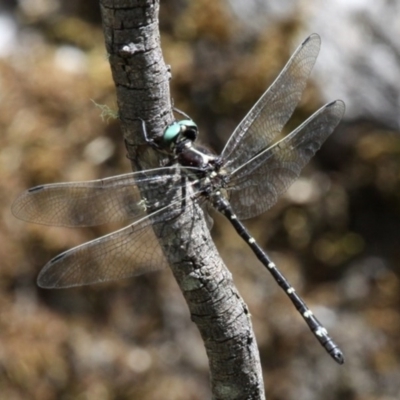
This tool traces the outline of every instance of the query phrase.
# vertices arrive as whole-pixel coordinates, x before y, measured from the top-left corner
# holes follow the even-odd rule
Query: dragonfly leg
[[[138,117],[133,120],[137,120],[141,122],[143,137],[146,143],[154,149],[159,150],[161,149],[159,145],[156,143],[154,139],[149,138],[147,131],[146,124],[145,120],[139,117]],[[131,147],[135,147],[137,146],[132,143],[131,143],[125,138],[124,137],[125,148],[127,149],[128,153],[126,156],[129,160],[132,160],[132,158],[129,154],[129,149]]]
[[[179,114],[187,119],[192,120],[192,118],[187,114],[181,110],[175,107],[173,107],[173,111],[177,113],[178,114]]]
[[[155,140],[149,137],[147,132],[146,123],[142,118],[138,117],[133,120],[137,120],[141,121],[143,137],[146,143],[155,149],[160,150],[160,146],[157,144]]]

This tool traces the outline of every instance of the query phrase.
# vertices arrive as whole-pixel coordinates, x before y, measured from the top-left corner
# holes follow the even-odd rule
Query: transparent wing
[[[308,162],[339,123],[344,113],[345,107],[342,101],[338,100],[322,107],[294,131],[278,142],[255,157],[232,173],[228,189],[230,202],[239,219],[244,219],[254,217],[265,211],[275,204],[278,198],[298,177],[302,169]]]
[[[168,188],[180,186],[176,173],[184,170],[174,166],[131,173],[93,181],[66,183],[60,183],[38,186],[28,190],[20,195],[14,202],[12,206],[12,212],[17,218],[27,221],[41,224],[72,227],[94,226],[110,222],[128,220],[136,220],[146,215],[146,210],[154,208],[162,208],[170,200],[166,195]],[[184,171],[190,171],[187,167]],[[175,180],[171,184],[171,179]]]
[[[316,34],[312,34],[299,46],[277,78],[248,113],[235,130],[226,145],[221,155],[228,170],[234,170],[261,151],[270,146],[276,136],[280,134],[283,127],[289,119],[300,99],[310,73],[314,65],[320,49],[320,37]]]
[[[45,265],[38,277],[38,285],[45,288],[64,288],[84,285],[131,277],[147,272],[158,270],[167,267],[168,263],[163,251],[154,232],[158,232],[158,237],[168,244],[180,233],[174,230],[164,228],[166,220],[170,221],[179,216],[193,211],[194,202],[188,198],[189,201],[177,200],[165,207],[118,231],[86,243],[60,254]]]
[[[38,277],[38,286],[45,288],[64,288],[84,285],[120,279],[135,276],[140,274],[165,268],[168,264],[150,224],[150,220],[145,220],[67,251],[49,261],[41,271]]]

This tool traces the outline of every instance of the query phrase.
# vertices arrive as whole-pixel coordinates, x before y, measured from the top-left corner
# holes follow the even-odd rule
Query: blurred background
[[[325,102],[343,98],[347,108],[345,119],[306,168],[301,177],[269,212],[245,224],[269,253],[345,352],[346,363],[340,367],[325,354],[283,293],[225,220],[215,215],[213,238],[250,310],[260,352],[267,396],[271,400],[392,400],[400,398],[400,283],[400,141],[399,126],[400,80],[400,3],[389,0],[308,1],[292,0],[161,0],[160,26],[165,60],[172,68],[171,92],[176,106],[190,115],[199,125],[203,142],[219,152],[240,120],[277,75],[296,47],[312,32],[321,34],[322,48],[308,86],[287,130],[294,128]],[[72,229],[37,226],[16,220],[9,211],[13,199],[25,189],[41,183],[84,180],[106,177],[130,171],[117,120],[102,120],[101,111],[92,100],[116,110],[115,94],[103,41],[98,0],[2,0],[0,8],[0,400],[35,399],[77,399],[204,400],[210,398],[207,358],[197,328],[191,323],[187,307],[170,271],[150,274],[130,280],[67,290],[40,290],[36,285],[36,276],[45,263],[64,250],[107,233],[106,228]]]

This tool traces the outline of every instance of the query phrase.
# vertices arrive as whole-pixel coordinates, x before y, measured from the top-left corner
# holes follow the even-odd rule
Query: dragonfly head
[[[198,128],[196,124],[191,119],[185,119],[187,120],[176,121],[171,124],[164,130],[163,139],[163,143],[165,147],[175,146],[183,142],[189,141],[193,142],[197,139],[198,133]]]

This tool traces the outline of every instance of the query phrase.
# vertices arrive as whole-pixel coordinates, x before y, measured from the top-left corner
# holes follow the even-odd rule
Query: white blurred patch
[[[108,138],[103,136],[95,139],[89,143],[86,147],[84,151],[84,155],[88,161],[89,161],[93,164],[98,165],[102,163],[108,159],[113,155],[115,150],[115,146],[113,142]]]
[[[331,182],[329,178],[324,174],[320,173],[315,173],[310,177],[301,177],[294,182],[289,188],[286,193],[286,197],[292,202],[296,204],[306,204],[316,202],[321,198],[321,196],[329,190],[331,186]]]
[[[324,326],[328,329],[329,329],[333,328],[336,324],[338,320],[338,315],[336,311],[334,309],[326,307],[319,305],[313,305],[312,309],[315,315],[318,315],[318,320],[319,318],[322,322],[323,320]]]
[[[12,53],[17,43],[17,25],[13,19],[9,15],[5,14],[1,14],[0,17],[0,58],[5,58],[11,53]]]
[[[77,74],[86,72],[87,68],[87,58],[84,52],[76,47],[64,45],[57,49],[54,56],[54,62],[57,67],[62,70],[66,72]]]
[[[316,200],[318,197],[318,191],[313,183],[310,179],[306,178],[299,178],[295,183],[291,185],[287,192],[287,196],[291,202],[299,204],[306,204]]]
[[[131,350],[127,356],[127,363],[128,365],[131,369],[132,370],[137,373],[142,373],[146,371],[151,367],[152,361],[151,355],[150,355],[148,351],[145,350],[140,348],[135,348],[137,349]]]

